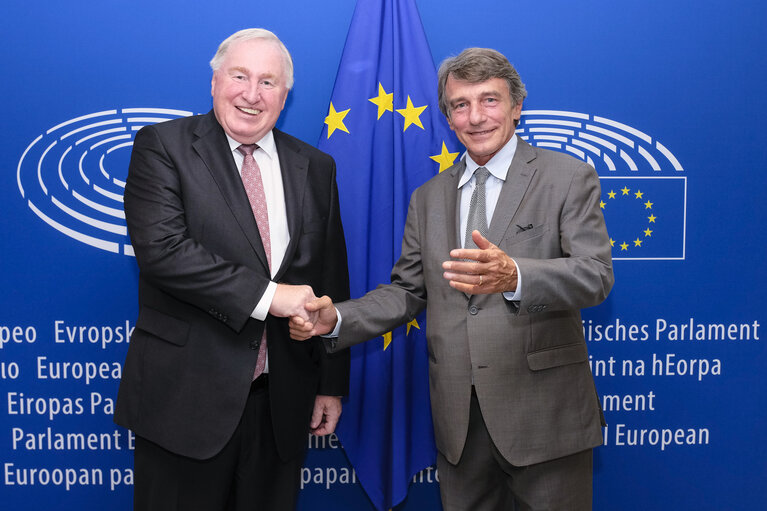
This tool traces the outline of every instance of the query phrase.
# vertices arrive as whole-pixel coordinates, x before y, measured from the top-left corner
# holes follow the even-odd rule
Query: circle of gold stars
[[[653,232],[652,228],[656,222],[657,218],[652,210],[654,203],[644,196],[644,192],[638,189],[632,194],[632,190],[625,186],[617,192],[611,189],[607,194],[607,200],[618,200],[624,197],[631,198],[633,194],[634,200],[643,201],[644,210],[650,214],[647,217],[647,226],[640,236],[633,240],[627,241],[623,240],[617,245],[621,251],[628,251],[629,247],[641,248],[644,241],[648,238],[652,237]],[[601,199],[600,204],[600,208],[605,210],[608,203]],[[616,241],[610,236],[610,243],[611,247],[616,247]]]

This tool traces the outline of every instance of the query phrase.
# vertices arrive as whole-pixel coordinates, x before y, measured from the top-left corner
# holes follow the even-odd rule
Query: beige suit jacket
[[[592,167],[567,155],[533,147],[520,139],[489,227],[489,240],[515,259],[523,279],[523,296],[520,302],[509,302],[500,294],[471,296],[452,289],[443,277],[442,265],[452,249],[460,247],[458,228],[458,181],[466,165],[461,161],[418,188],[411,197],[400,258],[393,269],[390,284],[378,287],[363,297],[337,305],[343,319],[338,338],[325,343],[330,352],[376,337],[408,321],[426,306],[430,393],[437,448],[453,464],[460,459],[468,430],[471,388],[473,383],[487,427],[497,448],[512,465],[523,466],[556,458],[600,445],[603,420],[589,365],[579,309],[599,304],[606,298],[613,284],[610,244],[600,206],[600,180]]]

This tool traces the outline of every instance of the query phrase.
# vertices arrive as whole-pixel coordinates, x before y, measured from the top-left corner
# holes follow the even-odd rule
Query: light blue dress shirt
[[[511,139],[483,166],[491,173],[485,184],[486,194],[486,201],[487,225],[490,226],[502,187],[506,179],[508,171],[516,151],[517,145],[517,137],[512,135]],[[474,172],[481,166],[472,160],[468,153],[464,153],[466,168],[459,181],[458,186],[460,193],[460,209],[459,213],[460,225],[460,239],[463,247],[466,231],[470,201],[476,182]],[[517,266],[517,288],[515,292],[503,292],[504,297],[508,300],[517,301],[521,300],[522,276]]]

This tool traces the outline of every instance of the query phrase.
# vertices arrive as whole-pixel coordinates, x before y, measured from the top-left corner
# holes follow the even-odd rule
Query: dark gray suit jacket
[[[411,198],[400,259],[393,268],[390,285],[382,286],[361,298],[337,305],[343,319],[338,340],[326,343],[331,352],[382,334],[411,319],[426,306],[431,399],[437,448],[452,463],[459,461],[467,434],[472,380],[487,427],[497,448],[509,462],[520,467],[570,454],[601,444],[602,415],[589,366],[579,309],[599,304],[608,294],[613,283],[610,246],[600,205],[599,178],[593,168],[565,154],[534,148],[520,139],[489,228],[489,240],[515,259],[523,279],[523,296],[520,303],[509,302],[500,294],[470,296],[451,288],[443,276],[442,262],[450,259],[449,250],[460,247],[458,228],[458,181],[465,168],[463,160],[417,189]]]
[[[348,388],[348,352],[329,356],[318,341],[299,343],[289,339],[287,320],[270,316],[263,323],[249,317],[271,279],[260,235],[223,130],[212,113],[144,127],[135,138],[125,193],[126,218],[139,269],[139,312],[122,375],[114,421],[173,452],[202,460],[218,453],[231,436],[240,419],[249,390],[263,328],[267,328],[269,345],[270,397],[277,448],[284,459],[303,453],[315,394],[344,395]],[[342,230],[335,178],[335,164],[331,157],[284,133],[274,130],[284,187],[290,241],[276,282],[311,285],[315,292],[344,299],[349,297],[345,244]]]

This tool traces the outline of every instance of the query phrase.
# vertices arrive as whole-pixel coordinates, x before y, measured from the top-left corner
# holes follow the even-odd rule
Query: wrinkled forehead
[[[497,77],[477,81],[465,80],[449,75],[446,83],[445,92],[449,99],[453,99],[458,96],[469,96],[474,97],[497,96],[510,97],[510,91],[508,85],[504,79]]]

